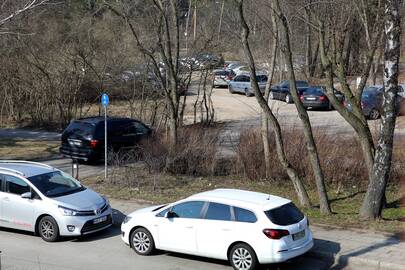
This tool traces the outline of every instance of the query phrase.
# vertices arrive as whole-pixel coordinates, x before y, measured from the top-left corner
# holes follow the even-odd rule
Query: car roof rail
[[[24,173],[23,173],[19,171],[7,168],[0,167],[0,172],[2,171],[9,172],[23,176],[24,176]]]
[[[30,161],[14,160],[0,160],[0,164],[7,164],[12,163],[21,164],[34,165],[43,167],[51,169],[53,169],[53,167],[49,165],[42,163]]]

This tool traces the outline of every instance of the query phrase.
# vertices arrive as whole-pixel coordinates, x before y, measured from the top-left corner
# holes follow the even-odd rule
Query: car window
[[[136,133],[147,134],[149,130],[145,125],[139,122],[133,122],[133,124],[136,130]]]
[[[250,77],[248,76],[243,76],[243,82],[250,82]]]
[[[311,95],[324,95],[323,90],[322,92],[321,88],[307,88],[309,89],[305,90],[304,94]]]
[[[23,180],[19,178],[13,176],[5,175],[4,180],[5,178],[6,184],[6,188],[5,192],[13,194],[20,195],[27,192],[30,192],[30,186]]]
[[[277,225],[285,226],[297,223],[303,219],[304,217],[303,213],[292,203],[289,203],[267,211],[265,211],[265,213],[270,220],[272,222]]]
[[[308,82],[304,81],[296,81],[296,86],[299,87],[308,87],[308,85],[309,87]]]
[[[257,219],[254,213],[248,210],[242,208],[234,207],[233,206],[235,217],[235,221],[242,222],[250,223],[254,223],[258,220]]]
[[[169,210],[171,208],[169,207],[165,209],[157,214],[156,217],[164,217]]]
[[[74,121],[70,123],[66,129],[65,128],[64,134],[68,135],[68,136],[72,134],[78,135],[84,137],[91,137],[94,133],[95,129],[95,125],[90,123],[88,123],[81,121]]]
[[[4,176],[0,174],[0,192],[3,191],[3,178]]]
[[[231,215],[230,206],[228,205],[217,203],[209,203],[209,205],[207,211],[205,215],[205,219],[214,220],[220,220],[227,221],[231,221]]]
[[[199,201],[189,201],[191,202],[187,202],[181,203],[172,207],[171,212],[175,213],[175,217],[182,218],[191,218],[196,219],[201,218],[201,211],[203,207],[204,203],[205,202]]]
[[[258,82],[267,82],[267,76],[265,75],[260,75],[256,77]]]
[[[237,82],[241,81],[241,76],[236,76],[234,79],[235,82]]]

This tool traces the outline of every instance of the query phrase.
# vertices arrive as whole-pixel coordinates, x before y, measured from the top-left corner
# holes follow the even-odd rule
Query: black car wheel
[[[42,239],[47,242],[56,242],[59,238],[59,230],[58,225],[56,221],[53,217],[49,216],[45,216],[39,221],[37,230]]]
[[[376,109],[372,109],[369,114],[369,119],[374,120],[378,119],[380,116],[380,114],[378,110]]]
[[[228,86],[229,93],[234,94],[234,92],[231,85]]]
[[[139,228],[132,232],[130,239],[131,241],[131,246],[133,249],[137,254],[146,256],[151,254],[153,253],[155,249],[155,245],[154,240],[151,234],[147,229],[143,228]]]
[[[252,270],[257,268],[258,262],[256,255],[254,251],[249,245],[245,244],[241,243],[243,244],[238,244],[234,246],[231,250],[229,254],[229,260],[232,266],[235,270]]]
[[[246,87],[245,91],[245,95],[248,97],[250,97],[254,95],[251,93],[250,92]]]

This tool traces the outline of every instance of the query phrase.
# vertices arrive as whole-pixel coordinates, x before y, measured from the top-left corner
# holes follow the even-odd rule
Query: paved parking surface
[[[150,257],[143,257],[137,255],[120,240],[120,226],[116,225],[108,230],[89,237],[77,239],[65,239],[57,243],[47,243],[32,235],[15,231],[0,229],[0,249],[2,253],[2,265],[1,270],[74,270],[78,269],[95,270],[127,269],[164,270],[205,270],[209,269],[216,270],[228,270],[232,269],[226,262],[191,256],[162,252]],[[308,256],[303,256],[286,263],[263,267],[262,269],[296,270],[315,270],[328,269],[330,265],[326,261]],[[115,208],[120,208],[121,212],[116,210],[115,215],[118,221],[123,218],[123,213],[133,211],[135,207],[141,207],[141,205],[134,203],[111,202]]]

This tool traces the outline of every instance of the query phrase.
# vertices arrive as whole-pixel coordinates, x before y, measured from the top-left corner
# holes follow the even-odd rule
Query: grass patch
[[[55,156],[59,154],[60,141],[44,141],[13,139],[8,139],[2,138],[0,141],[0,159],[13,159],[36,160],[40,160],[50,158]]]
[[[127,182],[123,185],[103,181],[103,177],[94,177],[86,179],[83,182],[97,191],[110,197],[118,199],[147,201],[152,204],[160,204],[175,201],[186,197],[195,193],[209,190],[217,188],[235,188],[262,192],[289,198],[299,205],[292,186],[289,181],[281,182],[257,181],[251,181],[236,177],[203,177],[175,176],[163,174],[157,175],[151,175],[145,170],[138,168],[135,173],[132,173]],[[405,210],[400,201],[405,195],[397,186],[390,186],[387,190],[388,208],[383,210],[383,219],[373,222],[364,222],[358,219],[358,212],[364,196],[365,191],[355,187],[341,192],[337,194],[335,189],[329,188],[329,196],[331,200],[331,204],[334,214],[330,216],[325,216],[321,215],[319,209],[316,205],[317,201],[316,190],[309,190],[309,194],[312,202],[315,206],[312,208],[302,209],[310,219],[312,223],[339,226],[349,228],[358,228],[395,233],[405,232]]]

